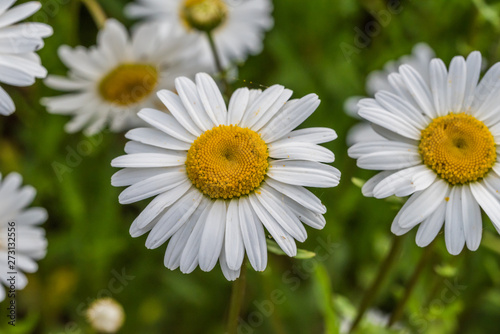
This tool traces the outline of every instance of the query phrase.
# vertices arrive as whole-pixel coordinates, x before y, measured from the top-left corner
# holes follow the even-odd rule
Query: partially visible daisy
[[[29,2],[10,8],[15,2],[15,0],[2,0],[0,3],[0,82],[9,85],[23,87],[30,86],[34,83],[36,78],[44,78],[48,72],[42,65],[39,57],[35,52],[44,46],[43,38],[51,36],[53,32],[51,27],[45,24],[39,23],[18,23],[36,12],[41,8],[40,2]],[[15,110],[15,106],[13,101],[6,91],[0,86],[0,115],[11,115]]]
[[[495,64],[478,83],[481,69],[481,54],[473,51],[466,59],[457,56],[452,60],[449,71],[440,59],[432,59],[427,70],[421,73],[409,65],[401,65],[399,72],[389,75],[392,90],[376,92],[374,99],[364,99],[359,102],[359,115],[377,126],[384,139],[376,141],[365,140],[349,148],[349,155],[357,160],[358,167],[383,171],[367,181],[362,190],[365,196],[383,198],[393,195],[401,197],[411,195],[394,220],[392,226],[393,234],[402,235],[420,223],[416,238],[417,244],[422,247],[428,245],[436,236],[444,225],[445,242],[450,254],[459,254],[465,245],[471,250],[476,250],[479,246],[482,234],[481,208],[490,218],[496,229],[500,231],[500,108],[500,63]]]
[[[0,174],[0,280],[6,287],[6,290],[0,285],[0,301],[4,300],[11,285],[9,280],[11,276],[15,276],[15,282],[16,290],[20,290],[24,288],[28,282],[26,277],[23,272],[32,273],[36,272],[38,268],[36,261],[41,259],[46,255],[47,242],[44,229],[38,226],[47,220],[47,213],[45,209],[37,207],[26,208],[33,200],[36,194],[36,190],[30,186],[21,187],[22,183],[22,177],[16,173],[11,173],[2,180]],[[13,253],[11,248],[15,248]]]
[[[116,20],[110,18],[97,36],[97,46],[87,49],[80,46],[74,49],[67,46],[60,47],[59,52],[60,59],[71,69],[67,77],[51,75],[45,80],[46,85],[54,89],[70,92],[69,94],[41,99],[50,113],[74,115],[73,119],[66,126],[66,131],[75,132],[84,128],[87,135],[96,134],[107,125],[116,133],[144,123],[137,116],[137,112],[143,107],[154,107],[156,98],[154,92],[164,88],[173,89],[174,79],[180,75],[193,75],[205,67],[197,58],[195,53],[185,51],[187,46],[193,40],[179,37],[169,29],[160,29],[155,25],[145,25],[138,28],[129,39],[126,28]]]
[[[149,22],[153,21],[171,26],[185,36],[195,36],[197,44],[202,46],[202,55],[214,62],[208,39],[205,32],[210,31],[213,36],[223,67],[227,68],[234,61],[244,61],[248,54],[257,54],[262,51],[264,32],[272,28],[273,20],[271,14],[273,7],[270,0],[253,0],[249,1],[231,0],[139,0],[127,6],[125,10],[126,15],[132,18],[144,18]]]
[[[377,91],[384,90],[394,92],[389,79],[389,75],[398,71],[398,67],[403,64],[410,65],[425,76],[427,76],[429,63],[435,56],[434,52],[426,43],[419,43],[414,46],[411,55],[406,55],[401,57],[397,60],[387,62],[382,70],[375,71],[369,74],[366,81],[366,91],[371,98]],[[363,140],[370,138],[373,140],[378,140],[382,137],[374,131],[370,124],[366,122],[355,124],[349,131],[347,137],[347,144],[351,145]],[[359,119],[358,112],[358,102],[365,97],[359,96],[355,96],[346,100],[344,104],[344,108],[347,114],[351,116]]]
[[[311,128],[293,130],[313,113],[320,103],[315,94],[288,101],[293,92],[277,84],[263,91],[240,88],[233,94],[227,108],[218,87],[210,76],[204,73],[196,75],[196,83],[184,77],[176,79],[177,95],[170,91],[159,91],[158,96],[172,114],[152,109],[142,109],[138,115],[154,128],[138,128],[127,133],[126,137],[131,140],[124,148],[127,154],[112,160],[112,166],[125,168],[112,177],[113,186],[129,186],[119,197],[120,203],[127,204],[156,196],[132,224],[130,232],[134,238],[149,232],[145,246],[153,250],[169,240],[165,256],[165,266],[173,270],[179,267],[183,273],[190,273],[199,265],[202,270],[209,271],[219,262],[226,278],[231,281],[238,277],[245,253],[255,270],[263,271],[267,264],[267,256],[265,228],[287,255],[295,256],[297,251],[295,240],[303,242],[308,235],[302,223],[318,229],[323,228],[326,209],[317,197],[303,187],[334,187],[339,183],[340,171],[326,164],[334,161],[334,153],[317,144],[328,142],[336,138],[336,132],[327,128]]]
[[[87,319],[93,329],[102,333],[116,333],[123,325],[125,318],[125,313],[123,307],[118,302],[111,298],[102,298],[94,301],[89,307],[86,312]]]

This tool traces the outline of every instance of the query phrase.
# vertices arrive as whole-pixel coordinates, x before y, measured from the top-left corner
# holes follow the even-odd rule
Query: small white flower
[[[365,196],[384,198],[392,195],[401,196],[412,195],[397,215],[392,225],[392,231],[398,235],[404,234],[420,223],[416,238],[417,244],[422,247],[428,245],[436,236],[444,225],[446,247],[451,254],[459,254],[465,245],[471,250],[476,250],[479,246],[482,234],[481,208],[490,218],[496,229],[500,231],[500,112],[498,108],[500,101],[500,63],[495,64],[478,83],[481,69],[481,54],[473,51],[466,60],[462,57],[454,57],[448,71],[441,59],[433,59],[422,74],[409,65],[401,65],[399,72],[389,75],[391,91],[378,91],[373,99],[364,99],[359,102],[359,115],[374,124],[383,139],[377,141],[365,140],[350,148],[349,155],[357,160],[358,167],[382,171],[367,182],[362,189]]]
[[[94,330],[104,333],[116,333],[123,325],[125,318],[125,313],[122,306],[112,298],[103,298],[95,301],[90,305],[86,312],[87,318],[90,324]]]
[[[146,18],[149,22],[153,21],[168,25],[186,36],[195,36],[197,44],[201,45],[203,49],[201,55],[206,56],[213,64],[214,62],[207,36],[203,30],[211,30],[223,67],[227,68],[233,61],[244,61],[248,54],[257,54],[262,51],[264,32],[272,28],[273,20],[271,13],[273,8],[270,0],[140,0],[135,2],[127,6],[125,12],[130,18]]]
[[[2,180],[0,174],[0,280],[7,288],[8,292],[11,285],[9,272],[16,272],[14,281],[16,290],[20,290],[24,288],[28,282],[26,277],[23,272],[32,273],[36,272],[38,268],[36,261],[41,259],[46,255],[47,242],[44,229],[38,226],[47,220],[47,213],[45,209],[37,207],[26,208],[33,200],[36,194],[36,190],[30,186],[25,186],[21,188],[22,182],[22,177],[16,173],[11,173]],[[0,284],[0,301],[4,300],[6,296],[6,292]],[[12,250],[13,245],[15,249],[14,254]],[[8,262],[13,260],[15,258],[14,262]]]
[[[53,32],[51,27],[45,24],[39,23],[17,23],[30,16],[39,10],[42,5],[38,2],[29,2],[10,8],[16,0],[2,0],[0,3],[0,82],[9,85],[23,87],[30,86],[34,83],[36,78],[44,78],[48,72],[42,65],[39,57],[35,52],[44,46],[43,38],[50,36]],[[11,98],[4,89],[0,86],[0,115],[11,115],[15,110],[15,105]]]
[[[143,107],[155,107],[155,91],[164,88],[173,89],[174,79],[180,75],[193,75],[205,67],[196,57],[196,53],[185,53],[186,45],[193,41],[188,38],[179,38],[171,30],[153,25],[142,25],[129,38],[126,28],[116,20],[110,19],[98,34],[97,46],[89,49],[80,46],[74,49],[67,46],[59,47],[59,57],[70,69],[68,77],[50,75],[45,81],[46,85],[54,89],[71,92],[65,95],[43,99],[42,102],[50,113],[75,115],[73,119],[66,126],[66,131],[75,132],[84,128],[87,136],[100,132],[107,124],[115,133],[144,123],[137,117],[137,112]]]
[[[401,57],[397,60],[387,62],[382,70],[374,71],[369,74],[366,81],[366,91],[370,97],[374,97],[375,93],[381,90],[385,90],[393,92],[389,79],[389,75],[397,72],[399,66],[405,64],[410,65],[425,76],[428,75],[428,69],[429,63],[435,56],[434,52],[426,43],[419,43],[414,46],[411,55],[406,55]],[[371,139],[372,140],[378,140],[382,137],[373,130],[370,124],[366,122],[362,122],[355,125],[350,129],[347,135],[347,144],[352,145],[360,141]],[[355,96],[346,100],[344,104],[344,108],[347,114],[355,118],[360,118],[358,115],[358,102],[365,97]]]
[[[304,187],[334,187],[339,183],[340,171],[323,163],[334,162],[334,153],[317,144],[328,142],[336,138],[336,132],[327,128],[311,128],[292,131],[313,113],[320,102],[315,94],[288,101],[293,92],[277,84],[263,91],[240,88],[233,94],[227,108],[219,89],[211,77],[204,73],[196,75],[196,83],[184,77],[176,79],[177,95],[170,91],[162,90],[157,94],[171,114],[152,109],[142,109],[138,115],[154,128],[136,128],[125,135],[130,141],[125,148],[127,155],[112,160],[112,166],[125,168],[114,175],[111,182],[115,186],[129,186],[119,197],[120,203],[126,204],[157,196],[132,223],[130,233],[134,238],[149,232],[146,242],[148,249],[157,248],[170,239],[165,256],[165,266],[173,270],[179,267],[183,273],[190,273],[199,265],[202,270],[209,271],[219,262],[226,278],[231,281],[238,277],[245,252],[252,266],[262,272],[267,266],[267,256],[265,228],[287,255],[295,256],[297,251],[295,240],[302,242],[308,237],[302,222],[314,228],[322,229],[325,224],[323,215],[326,211],[320,200]]]

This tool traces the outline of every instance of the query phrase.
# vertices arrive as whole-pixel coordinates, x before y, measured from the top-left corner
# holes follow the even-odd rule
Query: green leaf
[[[338,334],[340,331],[334,306],[333,298],[332,294],[330,278],[327,271],[325,266],[321,263],[317,261],[314,272],[315,285],[316,299],[318,301],[322,314],[323,312],[324,320],[325,334]]]
[[[266,242],[268,251],[274,254],[279,255],[286,255],[286,253],[279,247],[277,243],[267,238]],[[297,249],[297,255],[293,258],[305,260],[306,259],[310,259],[316,256],[316,253],[307,250],[301,249]]]
[[[366,182],[366,180],[360,178],[352,177],[351,180],[352,183],[356,186],[360,188],[364,187],[363,186]]]

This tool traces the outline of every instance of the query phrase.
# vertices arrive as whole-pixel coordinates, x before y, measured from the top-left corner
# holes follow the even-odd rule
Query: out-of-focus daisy
[[[94,330],[104,333],[116,333],[123,325],[125,318],[125,313],[122,306],[118,302],[111,298],[100,298],[102,299],[95,300],[89,307],[86,312],[87,319]]]
[[[428,76],[428,69],[429,63],[435,55],[433,50],[426,43],[419,43],[414,46],[411,55],[406,55],[401,57],[397,60],[387,62],[382,70],[374,71],[368,75],[366,83],[366,91],[371,98],[377,91],[384,90],[395,92],[389,80],[389,75],[398,71],[398,67],[404,63],[411,66],[424,76]],[[382,137],[366,122],[355,124],[349,131],[347,137],[347,144],[352,145],[360,141],[371,139],[378,140]],[[346,100],[344,104],[344,108],[347,114],[353,117],[360,119],[358,115],[358,102],[365,97],[359,96],[355,96]]]
[[[109,124],[111,131],[118,132],[142,124],[136,113],[143,107],[154,107],[156,98],[154,92],[163,88],[173,88],[174,79],[180,75],[193,75],[201,69],[206,68],[197,60],[196,53],[186,53],[186,45],[193,41],[188,38],[180,38],[169,29],[160,29],[155,25],[145,25],[138,28],[130,39],[124,26],[116,20],[110,19],[98,34],[97,46],[89,49],[80,46],[74,49],[67,46],[60,47],[59,52],[60,59],[71,69],[67,77],[51,75],[45,80],[46,85],[54,89],[71,92],[69,94],[41,99],[50,113],[74,115],[73,119],[66,126],[67,132],[75,132],[84,128],[87,135],[95,134]]]
[[[171,26],[185,36],[195,36],[197,44],[202,46],[202,55],[214,62],[208,39],[205,32],[210,31],[212,35],[224,68],[228,67],[232,61],[244,61],[248,54],[256,54],[262,51],[264,32],[268,30],[273,26],[272,9],[272,4],[270,0],[253,0],[249,1],[243,0],[138,0],[127,6],[125,12],[130,18],[144,18],[149,21],[153,21]]]
[[[6,286],[6,290],[9,291],[11,283],[15,283],[16,290],[20,290],[24,288],[28,282],[26,277],[23,272],[32,273],[37,271],[38,267],[36,261],[41,259],[46,255],[47,242],[44,229],[38,226],[47,220],[47,214],[45,209],[36,207],[26,208],[33,200],[36,194],[36,190],[30,186],[21,187],[22,183],[22,177],[16,173],[11,173],[2,180],[0,174],[0,281]],[[6,296],[6,292],[0,284],[0,301],[4,300]],[[9,280],[13,275],[15,280]]]
[[[477,250],[482,234],[481,207],[490,218],[497,230],[500,230],[500,165],[499,161],[500,127],[500,112],[498,108],[500,96],[500,62],[494,65],[478,84],[481,65],[481,54],[473,51],[466,60],[462,57],[454,57],[448,70],[440,59],[431,60],[427,73],[421,74],[411,66],[402,65],[398,72],[388,76],[394,90],[377,92],[374,99],[365,99],[360,101],[359,115],[377,126],[384,139],[377,141],[363,141],[350,148],[349,155],[357,160],[358,167],[382,171],[366,183],[363,188],[364,195],[384,198],[391,195],[402,196],[412,195],[397,215],[392,225],[392,230],[397,236],[405,233],[421,222],[416,238],[417,245],[424,247],[432,241],[444,225],[446,247],[451,254],[459,254],[465,245],[471,250]]]
[[[115,186],[130,186],[118,197],[121,204],[136,202],[150,197],[157,196],[136,219],[129,230],[133,238],[150,232],[146,242],[147,248],[156,248],[170,239],[165,256],[165,266],[173,270],[179,267],[183,273],[190,273],[199,265],[202,270],[209,272],[219,261],[226,279],[233,280],[238,277],[245,251],[252,266],[262,272],[268,263],[264,226],[287,255],[296,256],[295,239],[303,243],[307,236],[303,223],[319,229],[325,225],[323,215],[326,211],[320,200],[304,187],[334,187],[339,183],[340,171],[322,163],[334,162],[334,153],[317,144],[328,142],[336,138],[335,131],[325,128],[311,128],[292,131],[313,113],[320,102],[315,94],[288,101],[293,92],[277,84],[263,91],[243,88],[233,93],[227,109],[218,87],[210,76],[204,73],[196,75],[196,83],[182,76],[175,81],[178,95],[164,89],[157,94],[172,115],[153,109],[141,109],[139,116],[153,127],[133,129],[125,136],[132,141],[125,146],[126,155],[112,160],[112,166],[125,168],[114,175],[111,182]]]
[[[2,0],[0,3],[0,82],[9,85],[23,87],[30,86],[34,83],[36,78],[44,78],[47,73],[35,51],[39,50],[44,45],[43,38],[50,36],[53,32],[51,27],[45,24],[39,23],[20,23],[18,22],[30,16],[39,10],[42,5],[38,2],[29,2],[10,8],[15,2],[15,0]],[[11,98],[4,89],[0,86],[0,115],[11,115],[15,110],[15,105]]]

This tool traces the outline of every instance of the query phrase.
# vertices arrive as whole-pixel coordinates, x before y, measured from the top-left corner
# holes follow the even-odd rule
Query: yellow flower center
[[[442,178],[453,185],[476,181],[484,177],[492,168],[496,161],[496,148],[493,135],[485,125],[474,117],[463,113],[457,114],[452,113],[448,115],[434,119],[427,128],[422,131],[419,147],[419,151],[425,164],[432,169]]]
[[[222,198],[227,199],[248,194],[260,186],[266,174],[269,156],[267,146],[257,133],[247,128],[242,128],[235,125],[220,125],[202,134],[194,141],[187,154],[186,167],[188,176],[194,185],[206,195],[214,199]]]
[[[210,31],[214,29],[224,22],[227,16],[228,9],[223,0],[184,0],[183,6],[181,8],[181,18],[188,27],[203,31]]]
[[[101,95],[106,101],[122,106],[128,106],[140,102],[151,94],[154,90],[158,83],[158,72],[156,68],[150,65],[138,64],[122,64],[106,75],[101,81],[99,85],[99,91]]]

